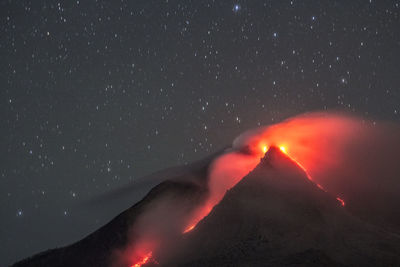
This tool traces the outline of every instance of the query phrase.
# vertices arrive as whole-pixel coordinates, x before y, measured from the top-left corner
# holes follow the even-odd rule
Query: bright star
[[[238,12],[241,8],[239,4],[235,4],[233,8],[233,10],[234,12]]]

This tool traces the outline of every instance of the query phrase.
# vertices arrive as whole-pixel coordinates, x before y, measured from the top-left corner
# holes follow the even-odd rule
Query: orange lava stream
[[[183,233],[185,234],[186,233],[192,231],[195,227],[197,225],[191,225],[185,229]]]
[[[319,188],[325,192],[328,192],[319,184],[314,182],[312,177],[311,176],[307,171],[305,167],[295,159],[291,157],[291,156],[287,154],[286,149],[286,148],[282,146],[281,145],[280,150],[284,153],[294,162],[303,170],[309,180],[316,184],[318,188]],[[345,206],[345,201],[339,197],[336,197],[336,200],[339,201],[342,206]],[[263,148],[264,152],[266,150],[265,147]]]
[[[345,201],[342,199],[338,197],[335,198],[340,202],[342,206],[345,206]]]
[[[145,255],[141,260],[136,263],[130,266],[133,267],[140,267],[145,264],[148,263],[152,256],[152,251],[151,251]]]

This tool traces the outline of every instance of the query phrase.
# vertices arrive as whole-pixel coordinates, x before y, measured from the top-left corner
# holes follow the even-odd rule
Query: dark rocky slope
[[[16,263],[12,266],[19,267],[47,267],[94,266],[98,267],[105,266],[109,266],[113,260],[113,252],[117,249],[123,249],[129,241],[130,232],[133,225],[137,222],[138,218],[158,203],[163,203],[167,201],[166,205],[172,205],[179,204],[181,209],[176,212],[180,213],[189,211],[203,201],[207,193],[206,189],[208,168],[213,159],[220,152],[205,159],[183,167],[179,170],[174,170],[175,176],[169,169],[166,173],[160,172],[157,173],[157,179],[161,180],[165,180],[164,175],[170,179],[162,182],[156,186],[140,201],[128,209],[117,216],[107,224],[83,239],[69,246],[48,250]],[[179,215],[171,213],[170,216],[173,217]]]

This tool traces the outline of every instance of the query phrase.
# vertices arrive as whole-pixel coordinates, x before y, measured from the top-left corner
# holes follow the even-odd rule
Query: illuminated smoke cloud
[[[321,184],[327,191],[340,196],[349,204],[348,208],[361,216],[369,215],[370,219],[385,221],[399,226],[400,220],[394,214],[394,209],[399,214],[393,202],[400,200],[396,192],[400,192],[400,166],[398,160],[400,149],[400,126],[392,123],[367,121],[360,118],[340,114],[320,113],[313,113],[306,115],[302,115],[272,126],[256,129],[245,133],[237,138],[234,142],[234,148],[239,149],[247,147],[256,152],[261,150],[263,146],[284,146],[287,154],[300,163],[314,179],[316,183]]]

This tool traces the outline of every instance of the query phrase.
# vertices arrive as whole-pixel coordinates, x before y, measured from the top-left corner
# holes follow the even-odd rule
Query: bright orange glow
[[[317,187],[326,192],[326,191],[321,185],[317,183],[317,185],[316,183]]]
[[[192,225],[188,227],[184,230],[184,232],[182,233],[186,233],[192,231],[195,227],[195,225]]]
[[[340,202],[342,206],[345,206],[345,201],[342,199],[338,197],[335,198]]]
[[[263,146],[263,152],[266,153],[268,149],[268,147],[267,146]]]
[[[130,266],[132,267],[140,267],[145,264],[148,263],[152,256],[152,252],[147,253],[142,259],[141,259],[137,262],[134,264]]]
[[[281,146],[279,147],[282,152],[286,153],[286,148],[283,146]]]
[[[363,126],[356,119],[341,116],[329,115],[321,113],[317,113],[312,115],[296,117],[268,127],[262,128],[247,132],[237,138],[234,143],[235,148],[250,147],[254,154],[265,154],[264,146],[268,148],[272,145],[285,148],[285,152],[290,154],[291,157],[297,160],[318,180],[323,179],[320,174],[329,172],[331,170],[343,166],[341,161],[343,153],[349,141],[355,139],[359,136]]]

